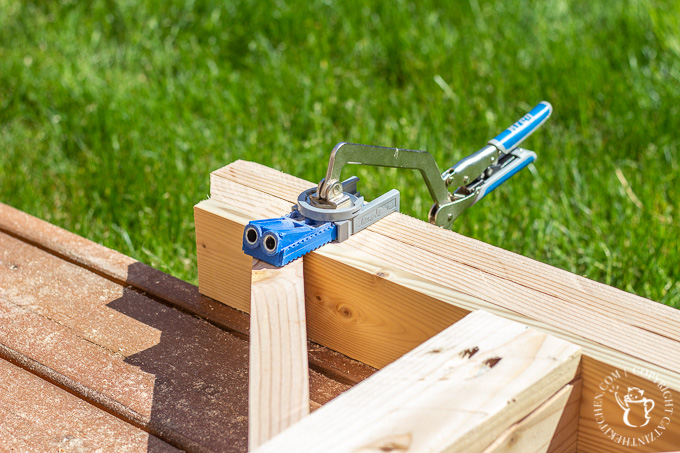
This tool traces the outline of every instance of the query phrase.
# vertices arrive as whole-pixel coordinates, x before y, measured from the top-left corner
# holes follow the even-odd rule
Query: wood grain
[[[580,349],[572,344],[488,313],[477,311],[437,335],[262,446],[261,452],[288,451],[294,448],[298,451],[340,452],[353,451],[433,451],[466,452],[480,451],[512,425],[525,417],[572,380],[578,368]]]
[[[253,451],[262,444],[300,420],[309,413],[309,388],[303,270],[303,263],[300,258],[279,269],[254,259],[252,271],[251,304],[251,322],[249,384],[249,450]]]
[[[647,299],[554,267],[461,235],[399,213],[395,213],[368,228],[382,235],[427,251],[448,261],[453,261],[489,274],[515,282],[520,282],[527,287],[584,307],[595,307],[607,313],[612,318],[663,336],[672,335],[676,339],[680,338],[680,312],[661,304],[650,305]],[[211,195],[219,200],[224,180],[228,180],[289,202],[296,202],[299,192],[317,185],[288,174],[252,162],[237,161],[211,173]]]
[[[202,294],[212,298],[218,298],[228,294],[231,301],[230,306],[246,313],[250,313],[250,294],[252,258],[244,253],[241,248],[243,231],[243,226],[255,218],[246,214],[234,212],[224,205],[209,209],[200,209],[194,208],[194,220],[205,227],[196,230],[198,279]],[[213,205],[209,199],[199,204],[204,207]],[[220,254],[210,253],[214,250],[222,250]],[[219,273],[211,272],[217,268],[221,269]],[[224,259],[225,256],[230,256],[228,260]],[[225,280],[224,275],[230,276]]]
[[[465,250],[464,244],[458,245],[457,240],[462,236],[436,227],[439,237],[435,241],[429,234],[432,230],[424,221],[420,233],[414,227],[406,228],[394,238],[381,232],[383,220],[369,228],[370,231],[355,235],[343,243],[325,247],[315,254],[325,254],[332,251],[341,257],[363,252],[372,257],[375,263],[388,262],[401,271],[406,271],[464,294],[502,306],[528,317],[559,326],[568,332],[580,335],[638,358],[650,360],[680,372],[680,311],[634,296],[635,303],[628,305],[631,295],[613,288],[608,289],[611,299],[604,305],[595,304],[587,296],[591,287],[598,288],[604,286],[573,275],[514,254],[515,261],[504,265],[509,268],[533,268],[528,279],[500,277],[484,270],[485,266],[475,260],[476,253],[468,252],[472,266],[461,262],[459,249]],[[239,161],[211,174],[211,192],[213,200],[225,202],[232,210],[243,208],[247,204],[251,216],[256,206],[268,206],[261,216],[273,215],[272,211],[285,212],[284,208],[297,200],[291,195],[301,187],[310,188],[312,184],[254,163]],[[565,298],[563,291],[555,290],[555,286],[563,287],[572,286],[585,288],[581,297]],[[485,256],[506,255],[502,250],[489,246],[478,254]],[[394,224],[408,218],[396,213],[386,217]],[[625,328],[629,342],[620,342],[616,334]],[[566,280],[558,285],[553,281],[567,274]],[[248,192],[246,183],[254,188]],[[585,281],[593,284],[586,287]],[[402,222],[411,225],[415,222]],[[585,309],[587,317],[582,316]]]
[[[615,366],[594,360],[590,357],[584,357],[582,363],[583,389],[580,410],[580,426],[578,439],[579,451],[596,451],[604,453],[611,453],[625,451],[645,452],[676,451],[680,446],[680,419],[677,415],[680,392],[674,391],[665,397],[655,381],[665,386],[667,384],[662,374],[654,376],[655,372],[649,367],[643,365],[629,366]],[[628,392],[628,388],[640,388],[646,396],[655,400],[655,406],[652,412],[649,426],[640,428],[627,427],[623,418],[624,411],[617,404],[613,395],[609,390],[617,385],[622,397]],[[624,446],[625,438],[630,443],[634,439],[642,439],[656,428],[664,416],[669,416],[670,423],[666,429],[659,430],[660,437],[652,442],[644,441],[645,445]],[[595,414],[597,395],[602,395],[605,403],[603,409],[604,419],[598,419]],[[606,380],[618,371],[621,376],[608,387]],[[669,408],[664,403],[665,398],[670,400],[672,415],[664,411]],[[653,374],[648,378],[636,375],[638,371]],[[612,430],[607,432],[607,428]]]
[[[468,311],[424,294],[419,288],[412,290],[407,287],[409,282],[416,286],[419,279],[397,269],[373,264],[374,258],[357,250],[339,260],[335,255],[329,259],[325,253],[313,253],[305,257],[305,292],[309,339],[376,367],[384,366],[464,316]],[[250,297],[248,293],[239,290],[250,277],[242,271],[234,271],[241,263],[240,236],[237,256],[233,243],[228,245],[220,240],[199,240],[199,268],[212,277],[199,281],[199,288],[208,295],[232,306],[244,308],[243,297]],[[223,203],[207,199],[194,207],[198,238],[217,236],[217,230],[225,237],[227,231],[242,231],[250,216],[237,216]],[[332,243],[323,248],[332,249],[331,254],[337,252]],[[339,286],[337,282],[352,282]]]

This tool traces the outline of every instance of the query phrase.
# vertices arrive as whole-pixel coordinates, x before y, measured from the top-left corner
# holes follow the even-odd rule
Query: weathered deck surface
[[[89,450],[122,451],[245,451],[247,444],[248,346],[248,316],[199,294],[197,288],[125,256],[0,203],[0,421],[0,450],[36,451]],[[318,407],[372,373],[373,369],[309,342],[311,407]]]

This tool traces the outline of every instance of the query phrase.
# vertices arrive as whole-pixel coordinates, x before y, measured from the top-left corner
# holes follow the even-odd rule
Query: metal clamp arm
[[[340,178],[343,167],[347,164],[355,164],[376,166],[419,170],[423,177],[431,195],[437,204],[442,204],[449,201],[449,191],[440,171],[432,155],[425,151],[413,150],[348,143],[341,142],[335,146],[330,156],[326,177],[319,183],[317,194],[320,200],[333,204],[340,202],[343,191]]]

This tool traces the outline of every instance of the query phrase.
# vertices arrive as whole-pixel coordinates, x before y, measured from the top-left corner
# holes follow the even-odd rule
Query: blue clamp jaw
[[[275,266],[282,266],[321,246],[337,239],[337,226],[331,222],[319,222],[304,218],[296,210],[288,215],[274,219],[251,221],[244,230],[243,249],[245,253]]]
[[[356,191],[358,177],[351,177],[342,183],[343,193],[348,196],[349,202],[342,206],[332,209],[319,208],[312,204],[311,199],[316,191],[316,187],[302,192],[298,198],[298,204],[293,206],[291,213],[279,218],[251,221],[244,230],[243,243],[243,250],[247,254],[276,266],[282,266],[319,247],[333,241],[342,242],[355,233],[362,230],[391,213],[399,211],[400,193],[394,189],[368,203],[364,203],[363,197]]]
[[[290,213],[280,218],[252,221],[245,228],[243,238],[243,250],[247,254],[276,266],[281,266],[332,241],[341,242],[393,212],[399,212],[399,192],[394,189],[366,204],[357,190],[358,177],[352,177],[342,182],[338,179],[345,164],[358,164],[419,170],[435,202],[429,213],[430,222],[449,229],[453,222],[464,210],[473,205],[536,159],[536,153],[517,146],[545,122],[552,112],[552,106],[546,102],[541,102],[521,119],[490,141],[485,147],[463,159],[442,173],[431,155],[424,151],[344,143],[340,143],[332,150],[326,176],[316,187],[302,192]]]

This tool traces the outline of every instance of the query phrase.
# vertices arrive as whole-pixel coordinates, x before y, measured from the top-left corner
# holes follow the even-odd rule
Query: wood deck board
[[[156,437],[90,404],[62,389],[0,358],[0,447],[4,450],[28,452],[61,451],[98,451],[139,452],[175,452],[180,451]]]
[[[174,309],[120,284],[11,236],[0,234],[0,355],[16,363],[47,380],[183,449],[194,451],[244,451],[247,444],[248,342],[203,320]],[[311,371],[311,397],[316,408],[349,387]]]

